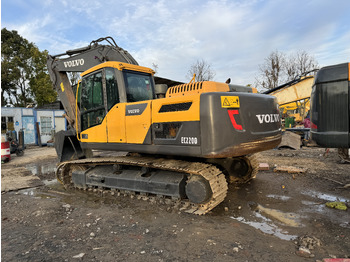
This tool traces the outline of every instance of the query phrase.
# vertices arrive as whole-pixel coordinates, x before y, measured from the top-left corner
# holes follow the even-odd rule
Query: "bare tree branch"
[[[277,87],[284,80],[283,77],[283,73],[285,61],[286,60],[285,55],[277,50],[273,52],[266,58],[265,59],[265,63],[261,65],[259,65],[260,76],[256,79],[256,86],[260,87],[264,89],[271,89]]]
[[[158,72],[158,64],[154,63],[152,63],[152,68],[155,73],[155,76]]]
[[[304,75],[309,72],[316,69],[318,66],[318,64],[314,57],[305,51],[299,51],[288,56],[288,57],[283,53],[276,50],[269,55],[265,60],[264,64],[259,65],[259,70],[260,74],[256,79],[255,86],[262,89],[272,89],[282,84],[293,80],[300,76]]]
[[[193,74],[196,74],[196,81],[200,82],[201,81],[208,81],[213,80],[213,79],[215,76],[215,72],[212,70],[211,65],[204,60],[202,59],[203,60],[198,60],[192,65],[191,66],[187,74],[187,77],[192,80]]]

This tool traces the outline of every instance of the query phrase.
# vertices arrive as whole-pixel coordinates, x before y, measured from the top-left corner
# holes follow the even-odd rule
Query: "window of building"
[[[14,117],[10,116],[2,116],[1,119],[1,133],[6,133],[8,131],[13,131],[14,129]]]
[[[40,129],[41,135],[49,135],[51,134],[52,126],[52,122],[51,117],[42,116],[40,117],[40,121],[41,131]]]
[[[7,127],[7,123],[6,125],[7,120],[6,122],[6,117],[3,117],[2,115],[1,120],[1,133],[6,133]]]

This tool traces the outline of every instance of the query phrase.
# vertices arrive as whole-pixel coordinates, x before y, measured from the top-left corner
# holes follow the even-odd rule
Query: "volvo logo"
[[[260,124],[265,123],[269,123],[278,122],[280,121],[280,117],[279,114],[259,114],[255,116],[257,117]]]
[[[84,65],[84,59],[75,59],[77,60],[73,60],[64,62],[64,64],[65,68],[69,67],[73,67],[80,66]]]

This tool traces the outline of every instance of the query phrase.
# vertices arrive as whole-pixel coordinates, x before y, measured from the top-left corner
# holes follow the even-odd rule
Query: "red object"
[[[9,142],[1,142],[1,161],[7,162],[11,160],[10,146]]]
[[[317,125],[315,125],[312,121],[311,124],[311,129],[316,129],[317,131]]]
[[[303,123],[305,128],[310,128],[310,120],[311,119],[307,118],[305,119],[304,119]]]
[[[239,115],[239,111],[237,110],[228,110],[228,112],[231,122],[233,126],[236,130],[243,130],[243,129],[242,125],[237,124],[235,119],[234,116],[235,115]]]

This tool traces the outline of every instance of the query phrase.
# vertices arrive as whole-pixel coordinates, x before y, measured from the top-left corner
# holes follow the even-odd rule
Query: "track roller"
[[[202,177],[198,176],[193,176],[187,181],[186,188],[186,194],[189,200],[194,203],[198,204],[207,202],[211,197],[212,195],[212,191],[208,181]]]

